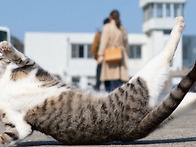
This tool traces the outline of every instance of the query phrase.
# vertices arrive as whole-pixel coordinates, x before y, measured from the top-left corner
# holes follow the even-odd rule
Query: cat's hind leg
[[[131,82],[138,77],[140,77],[146,82],[148,89],[150,97],[150,101],[149,102],[150,107],[154,107],[157,103],[159,95],[168,77],[170,62],[174,54],[182,34],[183,29],[185,26],[183,17],[177,17],[176,19],[176,23],[171,33],[168,41],[165,47],[157,56],[152,59],[134,76],[133,77],[129,82]]]
[[[24,66],[25,65],[30,65],[35,63],[32,60],[25,56],[14,48],[11,43],[10,43],[6,41],[2,41],[1,43],[0,41],[0,53],[1,53],[10,60],[16,64],[20,67]]]
[[[0,144],[6,144],[6,146],[12,146],[19,141],[25,138],[31,134],[32,132],[31,126],[25,122],[23,118],[23,114],[22,114],[15,112],[11,112],[5,113],[2,111],[0,112],[2,121],[3,122],[5,126],[5,130],[3,134],[0,134]]]

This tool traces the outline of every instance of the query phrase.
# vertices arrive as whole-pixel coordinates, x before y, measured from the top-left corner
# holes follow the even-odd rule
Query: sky
[[[102,24],[104,19],[109,16],[109,13],[114,9],[119,10],[122,24],[126,27],[128,33],[142,33],[142,10],[139,6],[139,0],[1,0],[0,9],[1,18],[0,22],[0,26],[5,26],[10,28],[11,34],[16,37],[21,41],[24,42],[24,36],[25,32],[64,32],[62,33],[70,32],[96,32],[97,28],[102,29]],[[196,35],[196,17],[195,19],[196,11],[196,0],[187,0],[185,7],[185,16],[186,27],[183,33],[187,35]]]

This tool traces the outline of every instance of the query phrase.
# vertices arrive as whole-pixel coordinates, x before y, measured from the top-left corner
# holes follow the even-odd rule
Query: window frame
[[[129,59],[142,59],[142,45],[140,44],[130,44],[129,47],[130,52],[129,55]]]
[[[163,17],[163,4],[161,3],[157,3],[156,6],[156,17],[161,18]],[[160,6],[162,7],[159,7]],[[162,9],[159,9],[160,8]],[[160,14],[159,15],[159,13],[160,13]]]
[[[165,10],[166,8],[165,13],[166,18],[167,17],[171,17],[172,12],[171,14],[172,11],[171,8],[171,4],[170,3],[166,3]]]
[[[92,44],[88,43],[71,43],[71,51],[70,55],[71,59],[92,59],[93,57],[91,52],[91,48]]]

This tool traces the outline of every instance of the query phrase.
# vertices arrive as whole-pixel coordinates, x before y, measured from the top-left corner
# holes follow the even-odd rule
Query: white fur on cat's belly
[[[0,91],[0,99],[1,103],[0,104],[0,108],[5,108],[5,109],[10,106],[12,106],[8,109],[20,109],[23,111],[27,111],[30,109],[31,109],[39,104],[43,103],[48,97],[57,96],[61,94],[62,92],[67,90],[67,88],[63,87],[62,88],[52,87],[41,87],[42,83],[37,80],[35,81],[36,78],[34,77],[37,70],[32,70],[34,71],[30,72],[27,78],[25,78],[15,81],[5,79],[10,78],[10,73],[9,75],[5,74],[5,75],[0,82],[0,89],[5,89],[2,91]],[[6,84],[1,84],[3,80],[7,81]]]
[[[161,53],[150,61],[139,71],[133,77],[129,82],[129,83],[133,82],[131,81],[137,78],[137,77],[141,77],[142,79],[146,81],[147,86],[149,93],[150,98],[149,105],[151,107],[153,107],[158,104],[158,101],[157,101],[161,91],[168,77],[169,63],[167,63],[163,53]]]
[[[35,74],[37,70],[33,70],[33,71],[29,73],[27,78],[23,78],[19,80],[15,81],[9,80],[10,78],[10,71],[16,66],[11,64],[7,68],[7,70],[0,80],[0,92],[0,109],[7,114],[6,115],[6,116],[9,120],[11,122],[15,125],[17,130],[18,130],[20,140],[21,139],[23,139],[31,133],[31,128],[23,119],[23,118],[27,111],[44,102],[47,98],[60,95],[62,92],[68,90],[66,87],[58,88],[54,86],[52,87],[41,87],[42,83],[37,80],[36,81]]]

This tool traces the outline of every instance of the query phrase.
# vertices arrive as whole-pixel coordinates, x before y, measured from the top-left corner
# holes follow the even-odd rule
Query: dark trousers
[[[100,77],[102,64],[98,64],[97,66],[96,73],[96,83],[94,89],[98,91],[100,90],[100,83],[101,85]]]
[[[117,80],[106,81],[104,82],[105,86],[105,89],[107,92],[111,92],[112,91],[118,87],[122,85],[122,81],[119,79]]]

